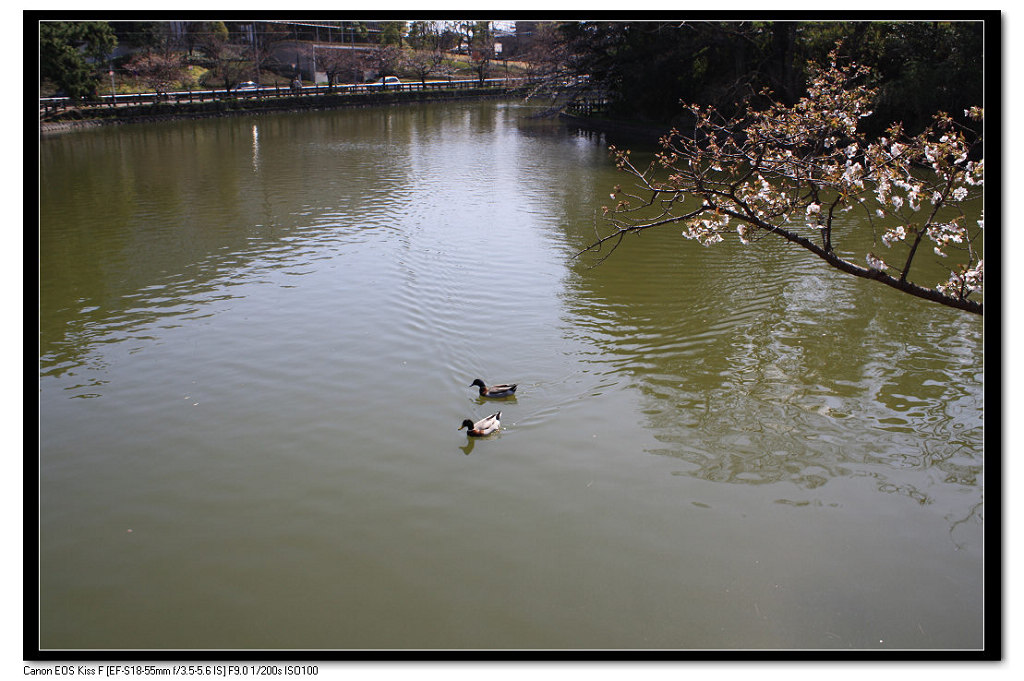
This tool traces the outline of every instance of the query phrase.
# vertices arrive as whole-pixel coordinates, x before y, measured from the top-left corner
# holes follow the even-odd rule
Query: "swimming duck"
[[[458,431],[468,427],[468,435],[476,437],[486,436],[498,431],[500,428],[500,417],[501,413],[500,411],[474,423],[468,419],[464,420]]]
[[[479,386],[479,393],[481,397],[499,398],[508,397],[514,395],[518,384],[499,384],[488,386],[480,379],[475,379],[470,385],[470,387]]]

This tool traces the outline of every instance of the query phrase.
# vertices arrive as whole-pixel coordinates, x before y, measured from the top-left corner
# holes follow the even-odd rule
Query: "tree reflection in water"
[[[597,267],[579,270],[576,319],[592,318],[590,336],[608,362],[639,390],[646,426],[662,444],[655,452],[687,463],[676,473],[709,481],[754,485],[788,484],[800,491],[777,501],[795,505],[838,505],[827,483],[840,478],[864,478],[874,490],[923,505],[939,502],[953,528],[981,520],[983,461],[983,345],[980,322],[961,313],[905,300],[797,261],[783,248],[733,249],[724,254],[685,242],[669,229],[625,244]]]

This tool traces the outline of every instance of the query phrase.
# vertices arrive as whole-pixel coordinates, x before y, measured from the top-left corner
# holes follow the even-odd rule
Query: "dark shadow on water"
[[[499,405],[504,404],[510,404],[514,405],[517,404],[517,396],[514,395],[506,397],[496,398],[485,397],[477,395],[475,401],[478,406],[493,404]]]

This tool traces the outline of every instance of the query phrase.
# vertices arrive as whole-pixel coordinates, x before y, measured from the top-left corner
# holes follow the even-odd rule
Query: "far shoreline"
[[[500,99],[520,97],[522,91],[490,88],[476,88],[468,90],[448,91],[424,91],[336,95],[320,95],[301,97],[277,97],[241,100],[220,100],[205,102],[168,102],[122,107],[116,109],[100,108],[71,109],[46,120],[39,120],[39,134],[55,134],[97,127],[117,125],[257,115],[292,112],[315,111],[411,103],[484,99]]]

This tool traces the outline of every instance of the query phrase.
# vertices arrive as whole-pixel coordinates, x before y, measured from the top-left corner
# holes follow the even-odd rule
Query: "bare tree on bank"
[[[170,86],[181,80],[184,69],[183,61],[180,55],[167,52],[144,52],[133,57],[126,66],[126,70],[142,80],[147,86],[159,96],[165,95]]]
[[[428,52],[424,51],[415,51],[407,57],[405,63],[406,67],[420,79],[421,84],[425,84],[426,77],[437,72],[444,60],[444,55],[439,51]]]
[[[375,48],[370,54],[367,59],[367,63],[376,73],[377,78],[389,75],[395,75],[400,68],[403,62],[403,54],[401,48],[389,45]]]
[[[874,140],[858,134],[858,121],[870,115],[875,91],[860,83],[869,70],[864,66],[838,64],[838,48],[824,68],[814,65],[807,95],[792,105],[774,103],[762,110],[747,109],[726,118],[713,107],[690,106],[696,121],[692,135],[674,129],[662,138],[655,159],[645,169],[632,164],[629,151],[611,148],[617,167],[636,181],[632,191],[616,186],[611,195],[617,204],[603,207],[606,232],[580,254],[618,247],[626,235],[665,225],[682,225],[682,235],[709,247],[730,237],[747,244],[772,236],[785,239],[847,274],[873,280],[907,294],[980,315],[984,304],[970,297],[983,291],[982,220],[969,220],[963,204],[983,195],[984,162],[979,153],[982,138],[943,112],[935,115],[933,124],[921,134],[909,138],[898,123]],[[864,213],[873,232],[873,248],[855,262],[847,249],[837,250],[836,218],[851,209]],[[924,286],[911,277],[912,267],[926,251],[952,261],[946,281]],[[963,113],[981,127],[984,112],[978,106]]]
[[[362,80],[365,59],[361,53],[352,49],[320,49],[317,53],[317,59],[319,66],[325,73],[328,79],[328,88],[330,89],[342,82],[358,82]]]

